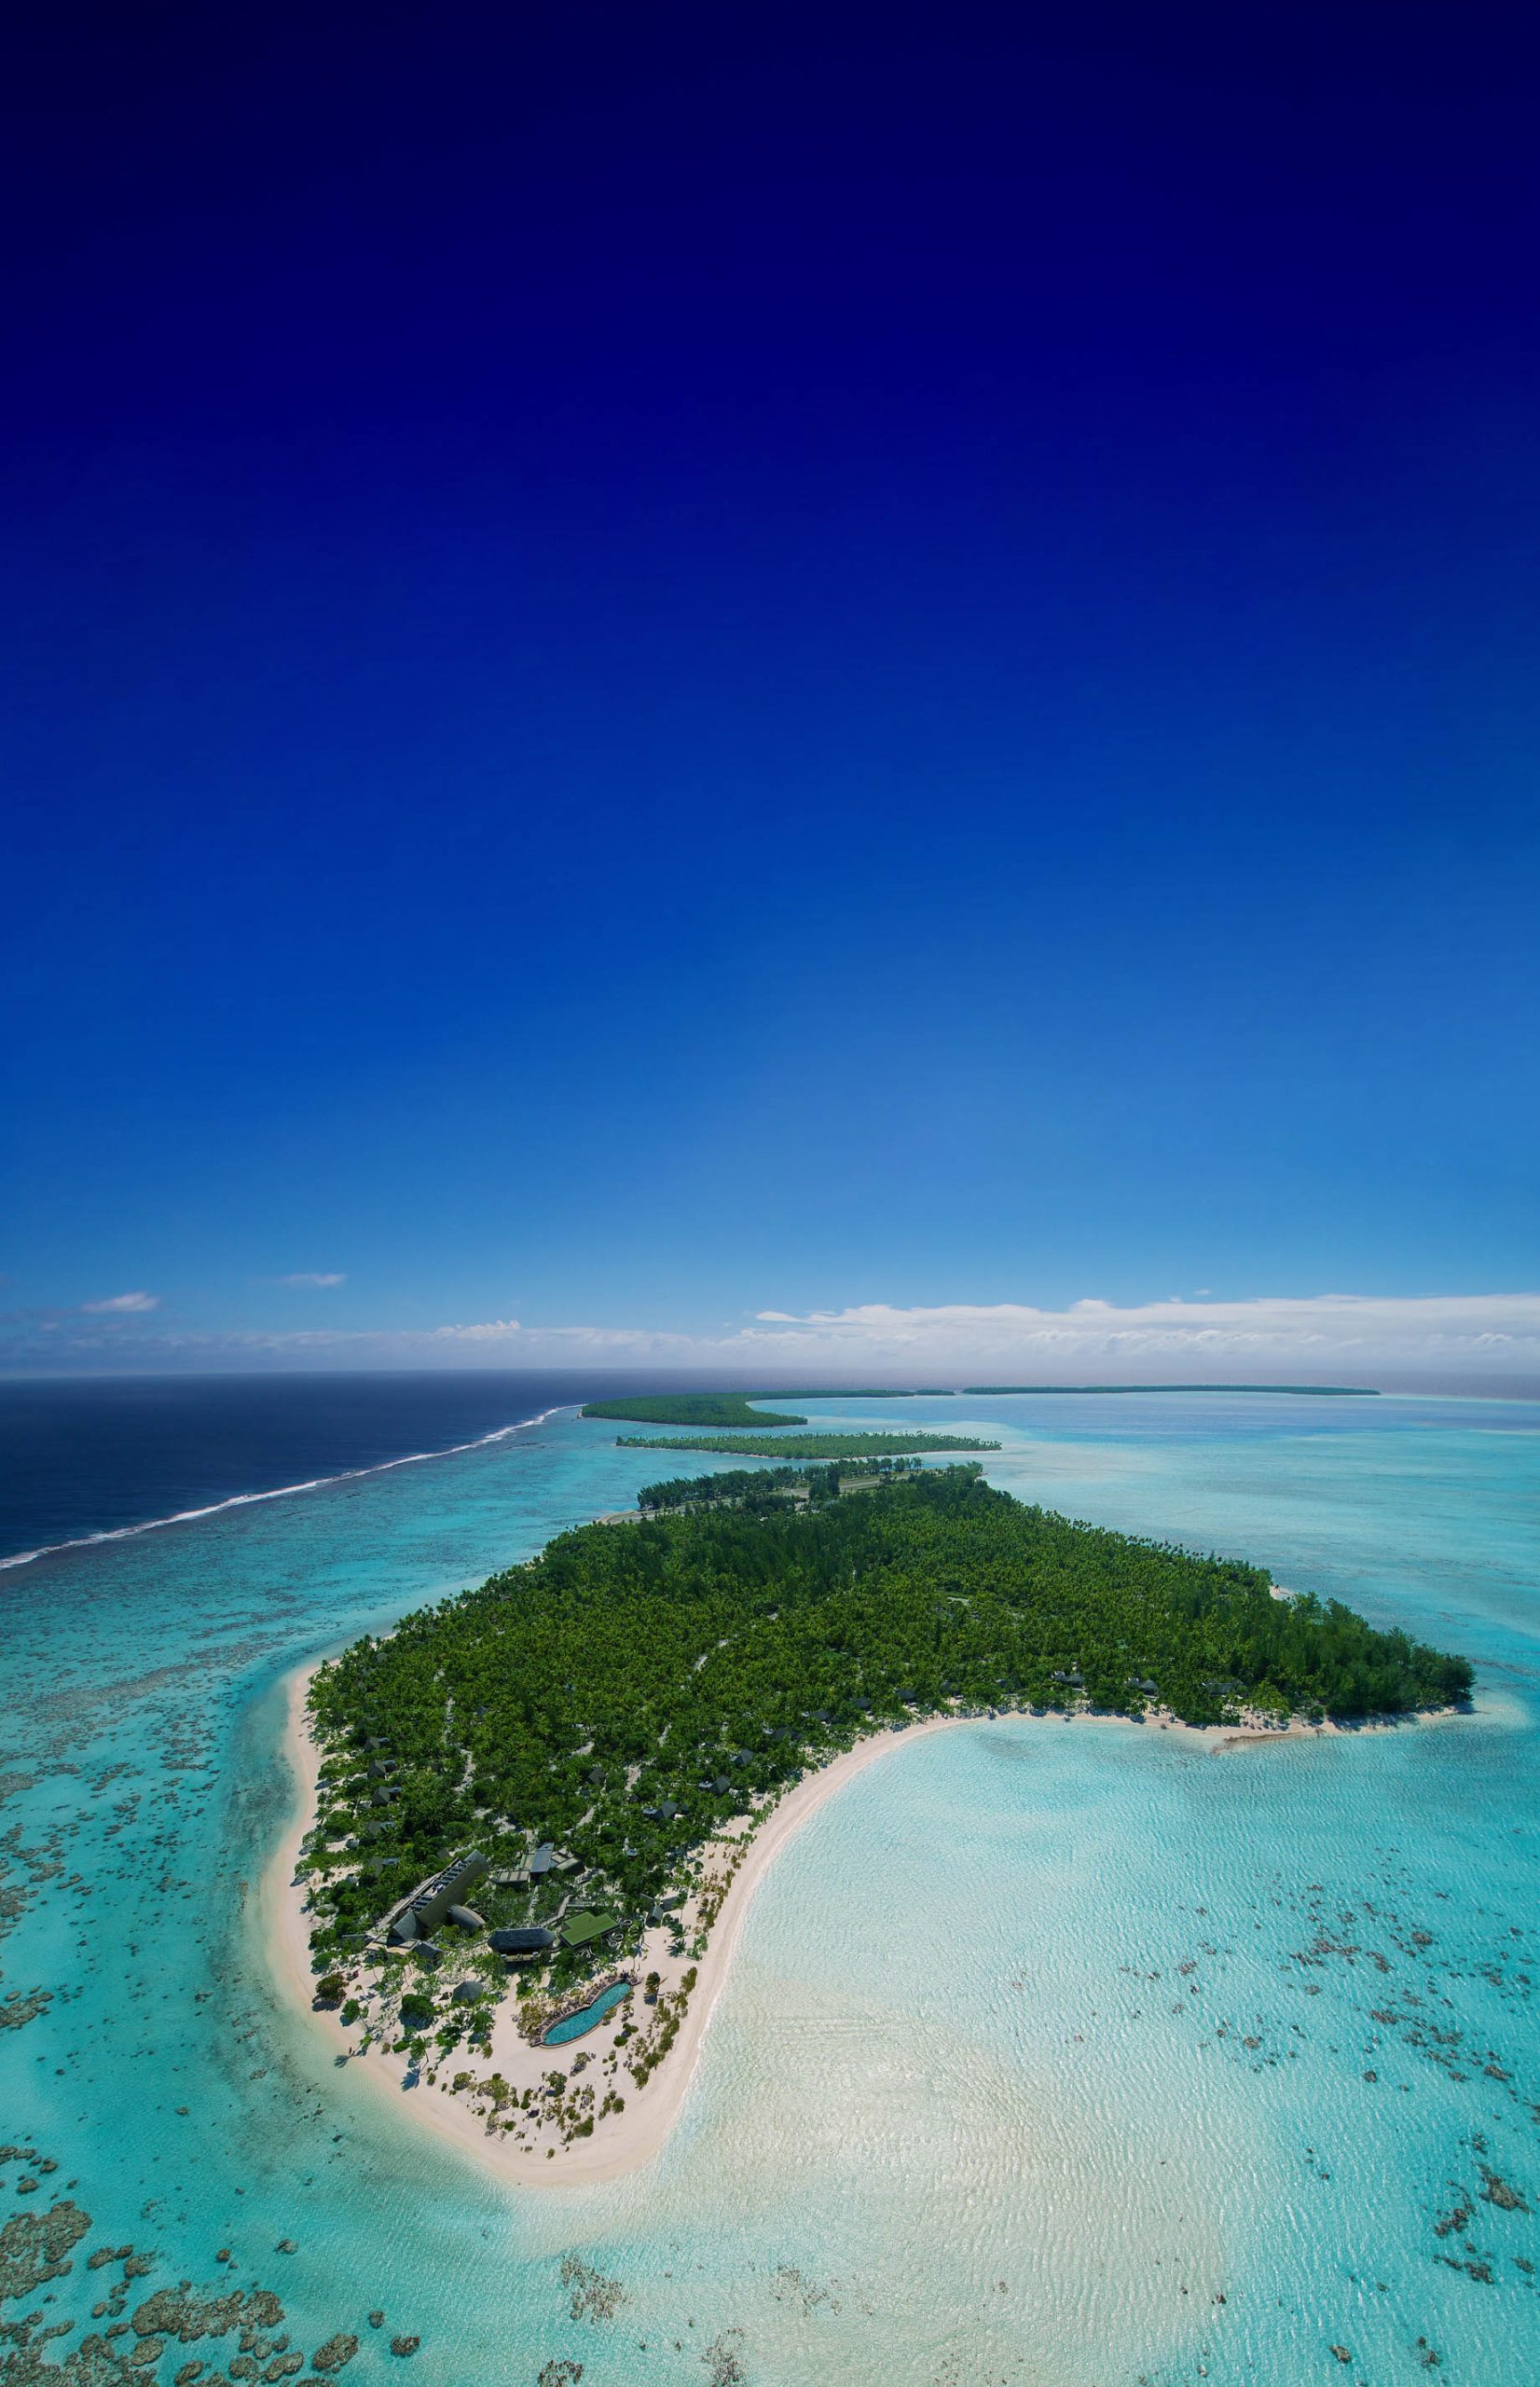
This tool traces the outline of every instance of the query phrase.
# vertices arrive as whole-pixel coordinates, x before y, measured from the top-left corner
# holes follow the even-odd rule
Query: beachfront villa
[[[474,1932],[486,1930],[485,1917],[463,1902],[465,1893],[488,1874],[488,1859],[476,1849],[460,1855],[399,1905],[382,1926],[389,1943],[400,1947],[432,1947],[432,1933],[445,1923]],[[548,1954],[558,1946],[571,1950],[595,1944],[621,1926],[619,1915],[583,1911],[548,1928],[533,1925],[497,1928],[488,1933],[488,1948],[512,1961],[527,1962]],[[535,1848],[527,1873],[516,1878],[522,1887],[576,1870],[578,1860],[546,1842]],[[510,1877],[491,1876],[493,1883]]]
[[[412,1895],[390,1921],[387,1937],[398,1945],[428,1939],[434,1928],[451,1918],[451,1910],[463,1909],[463,1895],[485,1876],[488,1870],[488,1860],[479,1851],[472,1850],[456,1858],[436,1876]],[[477,1919],[472,1916],[473,1928]]]
[[[537,1883],[545,1879],[553,1872],[571,1870],[576,1860],[560,1856],[553,1842],[546,1842],[535,1846],[528,1870],[531,1883]]]
[[[547,1953],[556,1944],[556,1936],[549,1930],[536,1925],[496,1929],[488,1934],[488,1946],[494,1952],[515,1960],[527,1960]]]
[[[619,1927],[620,1918],[612,1913],[582,1911],[567,1918],[560,1925],[558,1935],[562,1945],[569,1949],[577,1949],[593,1945]]]

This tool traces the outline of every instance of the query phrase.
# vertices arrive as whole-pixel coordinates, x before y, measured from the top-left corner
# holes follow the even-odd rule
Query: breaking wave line
[[[70,1538],[0,1558],[0,1571],[19,1566],[59,1552],[113,1542],[187,1522],[197,1521],[240,1507],[279,1499],[404,1467],[476,1450],[543,1424],[569,1404],[557,1404],[529,1419],[514,1422],[474,1440],[439,1450],[419,1452],[272,1489],[235,1495],[202,1507]]]

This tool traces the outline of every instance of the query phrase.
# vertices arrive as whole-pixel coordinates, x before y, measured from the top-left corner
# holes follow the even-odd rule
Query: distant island
[[[772,1438],[756,1434],[624,1435],[616,1437],[616,1447],[686,1451],[709,1454],[736,1453],[808,1461],[849,1459],[927,1453],[994,1452],[1001,1447],[997,1442],[970,1437],[902,1430],[799,1433],[793,1430]]]
[[[706,1477],[681,1477],[642,1485],[637,1494],[638,1507],[643,1515],[670,1508],[744,1507],[763,1512],[818,1502],[889,1481],[911,1478],[923,1472],[916,1458],[882,1455],[864,1462],[849,1463],[849,1454],[840,1451],[828,1467],[785,1466],[748,1470],[726,1469]],[[651,1445],[661,1449],[681,1446],[661,1439]],[[643,1446],[639,1437],[628,1446]]]
[[[308,1933],[316,2004],[337,2015],[353,2050],[386,2057],[431,2092],[417,2107],[526,2178],[593,2177],[645,2159],[668,2125],[754,1879],[815,1802],[902,1732],[1019,1711],[1266,1727],[1445,1707],[1469,1691],[1470,1665],[1314,1598],[1277,1596],[1263,1568],[1076,1524],[989,1487],[972,1465],[927,1471],[896,1464],[863,1483],[844,1469],[747,1470],[646,1487],[647,1515],[564,1532],[529,1562],[364,1639],[313,1672],[296,1756],[309,1769],[314,1812],[295,1843],[285,1932]]]
[[[821,1387],[749,1392],[746,1397],[749,1400],[829,1400],[832,1399],[893,1400],[953,1397],[956,1387],[853,1387],[836,1385],[826,1385]]]
[[[1378,1387],[1286,1384],[1134,1384],[1126,1383],[1086,1385],[1019,1385],[962,1387],[965,1396],[997,1397],[1024,1394],[1054,1394],[1227,1393],[1283,1394],[1305,1397],[1380,1397]]]
[[[925,1397],[952,1397],[951,1393],[888,1389],[825,1387],[743,1393],[680,1393],[633,1396],[585,1403],[579,1412],[583,1418],[714,1428],[741,1427],[779,1428],[807,1425],[806,1416],[753,1408],[754,1401],[843,1399],[900,1400]]]
[[[584,1404],[579,1414],[584,1418],[651,1424],[690,1426],[707,1428],[737,1427],[761,1428],[804,1426],[810,1421],[804,1415],[779,1414],[752,1407],[755,1399],[810,1397],[804,1395],[749,1395],[731,1393],[684,1394],[635,1397]]]
[[[763,1400],[891,1400],[1028,1395],[1179,1393],[1284,1394],[1300,1397],[1379,1398],[1378,1387],[1273,1384],[1123,1384],[972,1386],[957,1388],[849,1389],[839,1387],[741,1393],[680,1393],[630,1396],[584,1404],[581,1417],[628,1423],[715,1428],[751,1428],[777,1433],[778,1449],[786,1430],[810,1424],[805,1414],[766,1410],[752,1405]]]
[[[816,1461],[853,1460],[924,1453],[937,1454],[997,1451],[999,1442],[970,1437],[902,1430],[796,1432],[811,1423],[805,1415],[754,1408],[755,1400],[818,1398],[805,1393],[686,1394],[627,1397],[624,1400],[586,1403],[579,1414],[585,1418],[654,1425],[679,1425],[701,1429],[686,1435],[636,1435],[616,1437],[617,1447],[643,1447]],[[859,1399],[908,1399],[915,1394],[862,1392],[842,1396]],[[719,1428],[759,1429],[719,1434],[708,1429]]]

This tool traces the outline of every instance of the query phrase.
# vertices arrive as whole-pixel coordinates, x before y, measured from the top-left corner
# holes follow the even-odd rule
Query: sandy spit
[[[350,2077],[362,2077],[392,2106],[506,2182],[544,2190],[610,2181],[639,2169],[659,2154],[684,2104],[755,1893],[780,1855],[807,1822],[857,1774],[934,1732],[988,1721],[976,1716],[933,1717],[901,1730],[879,1730],[791,1787],[766,1814],[735,1876],[697,1970],[697,1980],[673,2048],[642,2090],[627,2081],[626,2111],[602,2117],[592,2136],[547,2152],[512,2146],[449,2090],[422,2077],[407,2096],[402,2090],[403,2060],[379,2047],[359,2053],[355,2030],[343,2025],[335,2010],[315,2008],[303,1886],[294,1881],[303,1839],[314,1816],[321,1758],[306,1704],[317,1661],[286,1676],[283,1751],[296,1783],[292,1818],[261,1880],[257,1913],[275,1982],[333,2053],[351,2053]],[[1049,1730],[1072,1725],[1130,1731],[1169,1729],[1191,1733],[1216,1755],[1281,1740],[1325,1736],[1343,1728],[1262,1722],[1245,1730],[1184,1726],[1167,1713],[1153,1709],[1142,1719],[1084,1714],[1028,1718],[1012,1710],[1011,1720]],[[494,2039],[495,2065],[516,2086],[539,2080],[557,2051],[529,2049],[514,2029],[508,2003]],[[607,2050],[612,2031],[601,2027],[586,2042],[599,2054]],[[658,1956],[647,1951],[635,1968],[643,1972]]]

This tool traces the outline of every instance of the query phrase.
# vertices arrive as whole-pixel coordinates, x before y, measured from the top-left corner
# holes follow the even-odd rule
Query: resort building
[[[585,1947],[613,1932],[619,1925],[619,1918],[613,1914],[581,1911],[568,1917],[559,1926],[559,1938],[562,1945],[570,1949]]]
[[[407,1898],[388,1924],[388,1937],[398,1943],[426,1940],[435,1927],[448,1919],[452,1908],[461,1903],[463,1894],[488,1873],[488,1860],[479,1851],[472,1850],[458,1857]]]
[[[537,1925],[497,1929],[488,1934],[488,1944],[492,1952],[512,1959],[527,1959],[545,1953],[556,1944],[555,1934]]]

